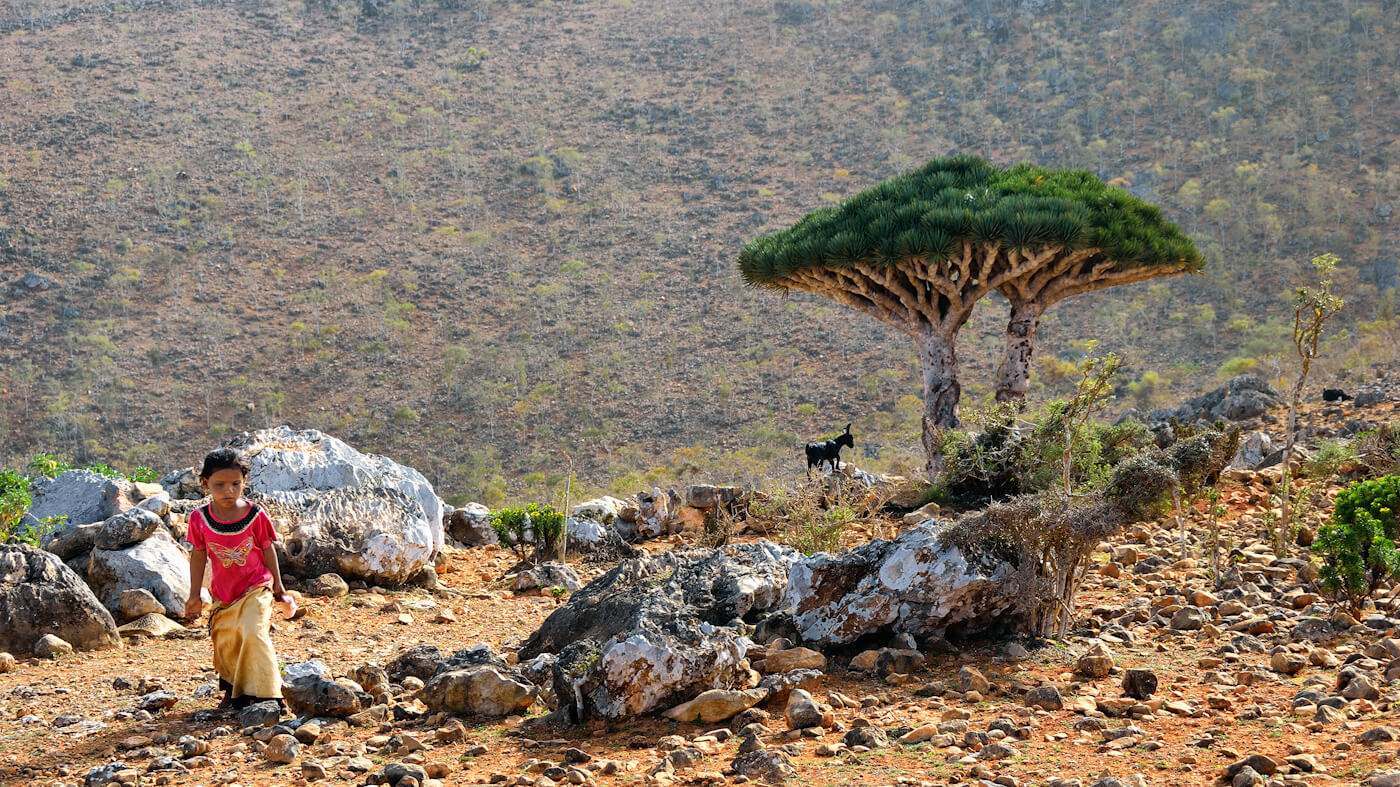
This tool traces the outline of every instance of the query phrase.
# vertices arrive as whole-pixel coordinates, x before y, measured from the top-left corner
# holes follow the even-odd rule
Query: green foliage
[[[969,420],[983,427],[979,433],[947,432],[940,447],[945,462],[940,486],[949,497],[969,503],[1043,491],[1058,482],[1069,492],[1099,488],[1107,481],[1114,465],[1152,444],[1152,435],[1140,422],[1129,420],[1113,425],[1094,423],[1089,418],[1109,396],[1109,382],[1119,366],[1117,355],[1101,356],[1092,354],[1094,347],[1090,342],[1091,355],[1076,366],[1077,382],[1074,396],[1047,403],[1027,421],[1018,424],[1018,410],[1013,402],[970,414]]]
[[[160,477],[158,473],[150,467],[142,465],[135,468],[127,473],[127,478],[132,481],[147,483],[153,483],[158,482]]]
[[[1205,261],[1190,239],[1164,217],[1158,208],[1104,183],[1088,171],[1047,169],[1023,163],[1003,170],[974,155],[962,154],[930,161],[919,169],[893,178],[848,199],[838,207],[823,208],[808,214],[788,229],[750,241],[740,253],[739,266],[745,281],[754,286],[784,288],[784,279],[802,268],[845,267],[864,262],[891,265],[914,259],[936,262],[947,258],[965,242],[1025,250],[1053,247],[1099,250],[1103,259],[1121,268],[1183,264],[1192,270],[1202,269]]]
[[[1400,510],[1400,475],[1380,478],[1356,483],[1337,496],[1331,521],[1320,529],[1313,548],[1324,560],[1319,574],[1322,587],[1345,601],[1354,617],[1359,615],[1366,601],[1387,578],[1400,577],[1400,552],[1396,551],[1397,514]]]
[[[514,551],[523,561],[534,562],[539,556],[554,557],[566,533],[566,522],[564,513],[555,511],[552,506],[529,503],[523,508],[509,508],[490,512],[490,523],[500,542]]]
[[[1356,448],[1352,442],[1345,440],[1323,440],[1315,454],[1302,463],[1301,475],[1308,478],[1325,479],[1336,475],[1342,467],[1357,461]]]
[[[31,502],[29,491],[30,479],[14,470],[3,467],[0,471],[0,542],[7,542],[16,539],[20,523]]]
[[[53,454],[37,454],[29,461],[28,468],[37,475],[52,479],[64,472],[73,468],[72,464],[61,460]]]

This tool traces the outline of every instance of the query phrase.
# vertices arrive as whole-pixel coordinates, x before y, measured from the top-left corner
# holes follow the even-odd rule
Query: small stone
[[[303,777],[306,781],[311,782],[318,781],[327,778],[327,772],[325,768],[319,761],[311,760],[303,760],[301,768]]]
[[[8,673],[14,670],[16,666],[16,660],[14,656],[7,652],[0,652],[0,674]]]
[[[337,598],[349,595],[349,587],[345,580],[337,574],[331,573],[325,573],[306,582],[303,590],[306,595],[324,597]]]
[[[974,692],[984,695],[988,693],[990,685],[986,677],[976,668],[969,665],[963,665],[958,673],[958,678],[960,689],[963,693]]]
[[[73,646],[64,640],[52,634],[46,634],[33,645],[33,652],[36,657],[43,658],[51,658],[73,654]]]
[[[1127,696],[1137,699],[1146,700],[1150,699],[1157,689],[1158,681],[1154,672],[1149,669],[1128,669],[1123,679],[1122,688]]]
[[[301,744],[293,735],[285,734],[274,735],[263,753],[265,758],[269,761],[279,763],[292,763],[300,753]]]
[[[1301,654],[1285,651],[1274,652],[1271,658],[1271,669],[1276,672],[1292,675],[1302,670],[1307,664],[1307,657]]]
[[[1106,644],[1100,641],[1093,644],[1085,655],[1081,656],[1076,665],[1076,672],[1082,675],[1093,678],[1103,677],[1110,674],[1115,665],[1113,654]]]
[[[121,591],[118,597],[118,610],[123,620],[128,621],[134,620],[148,614],[164,614],[166,610],[163,604],[148,590],[144,588],[129,588]]]
[[[821,670],[825,668],[826,662],[824,655],[819,652],[804,647],[797,647],[769,653],[762,661],[762,670],[765,674],[778,673],[784,673],[799,669],[810,669]]]
[[[1034,687],[1028,692],[1026,700],[1027,706],[1040,708],[1046,710],[1061,710],[1064,704],[1058,687],[1051,685]]]
[[[785,710],[785,717],[790,729],[798,729],[828,726],[834,721],[834,714],[821,708],[809,692],[801,689],[796,689],[790,693]]]

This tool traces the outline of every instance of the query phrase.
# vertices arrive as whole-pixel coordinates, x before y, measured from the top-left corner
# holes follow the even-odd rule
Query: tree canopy
[[[859,264],[897,265],[910,260],[936,262],[953,256],[964,242],[1026,253],[1054,246],[1066,250],[1094,250],[1083,259],[1090,266],[1110,260],[1115,270],[1165,265],[1187,271],[1200,270],[1205,263],[1192,242],[1155,207],[1081,170],[1055,170],[1024,163],[1000,170],[976,155],[963,154],[934,160],[916,170],[881,183],[854,196],[838,206],[815,210],[787,229],[750,241],[739,254],[739,267],[746,282],[756,287],[791,289],[794,275],[805,269],[850,267]]]
[[[999,401],[1024,400],[1039,318],[1048,306],[1072,295],[1126,283],[1201,270],[1205,262],[1191,241],[1159,209],[1080,170],[1056,170],[1025,164],[999,169],[973,154],[935,159],[918,170],[887,180],[835,206],[811,212],[789,228],[751,241],[739,253],[740,272],[748,285],[785,291],[797,289],[828,297],[894,325],[916,339],[923,379],[924,443],[934,474],[939,430],[956,426],[960,393],[955,338],[979,300],[995,291],[1005,296],[1011,306],[996,396]]]

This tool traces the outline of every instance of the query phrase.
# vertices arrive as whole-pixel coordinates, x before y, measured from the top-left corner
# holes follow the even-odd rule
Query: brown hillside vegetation
[[[1045,397],[1089,338],[1135,362],[1119,393],[1143,406],[1181,397],[1287,353],[1288,294],[1314,252],[1338,252],[1353,339],[1326,354],[1335,371],[1394,354],[1397,236],[1392,216],[1399,176],[1400,7],[1393,3],[986,2],[557,2],[263,2],[7,3],[0,14],[0,258],[0,464],[20,466],[36,451],[119,466],[188,464],[230,432],[284,422],[318,428],[418,467],[452,500],[550,499],[561,491],[567,450],[585,488],[621,490],[644,482],[701,477],[756,479],[800,468],[800,444],[853,420],[862,463],[890,469],[917,449],[917,386],[906,341],[875,321],[808,295],[784,300],[742,288],[733,262],[743,242],[954,148],[995,160],[1087,168],[1164,207],[1195,239],[1210,261],[1204,276],[1071,299],[1046,315],[1032,396]],[[963,336],[965,406],[989,393],[1005,304],[986,303]]]

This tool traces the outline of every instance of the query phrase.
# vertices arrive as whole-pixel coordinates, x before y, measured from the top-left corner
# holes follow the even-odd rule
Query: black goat
[[[813,467],[821,468],[824,463],[829,463],[833,472],[839,469],[840,461],[840,451],[842,447],[854,448],[854,442],[850,431],[852,424],[848,423],[844,432],[831,439],[816,443],[809,443],[805,445],[808,476]]]
[[[1353,397],[1341,389],[1325,388],[1322,393],[1322,397],[1325,402],[1346,401],[1352,400]]]

